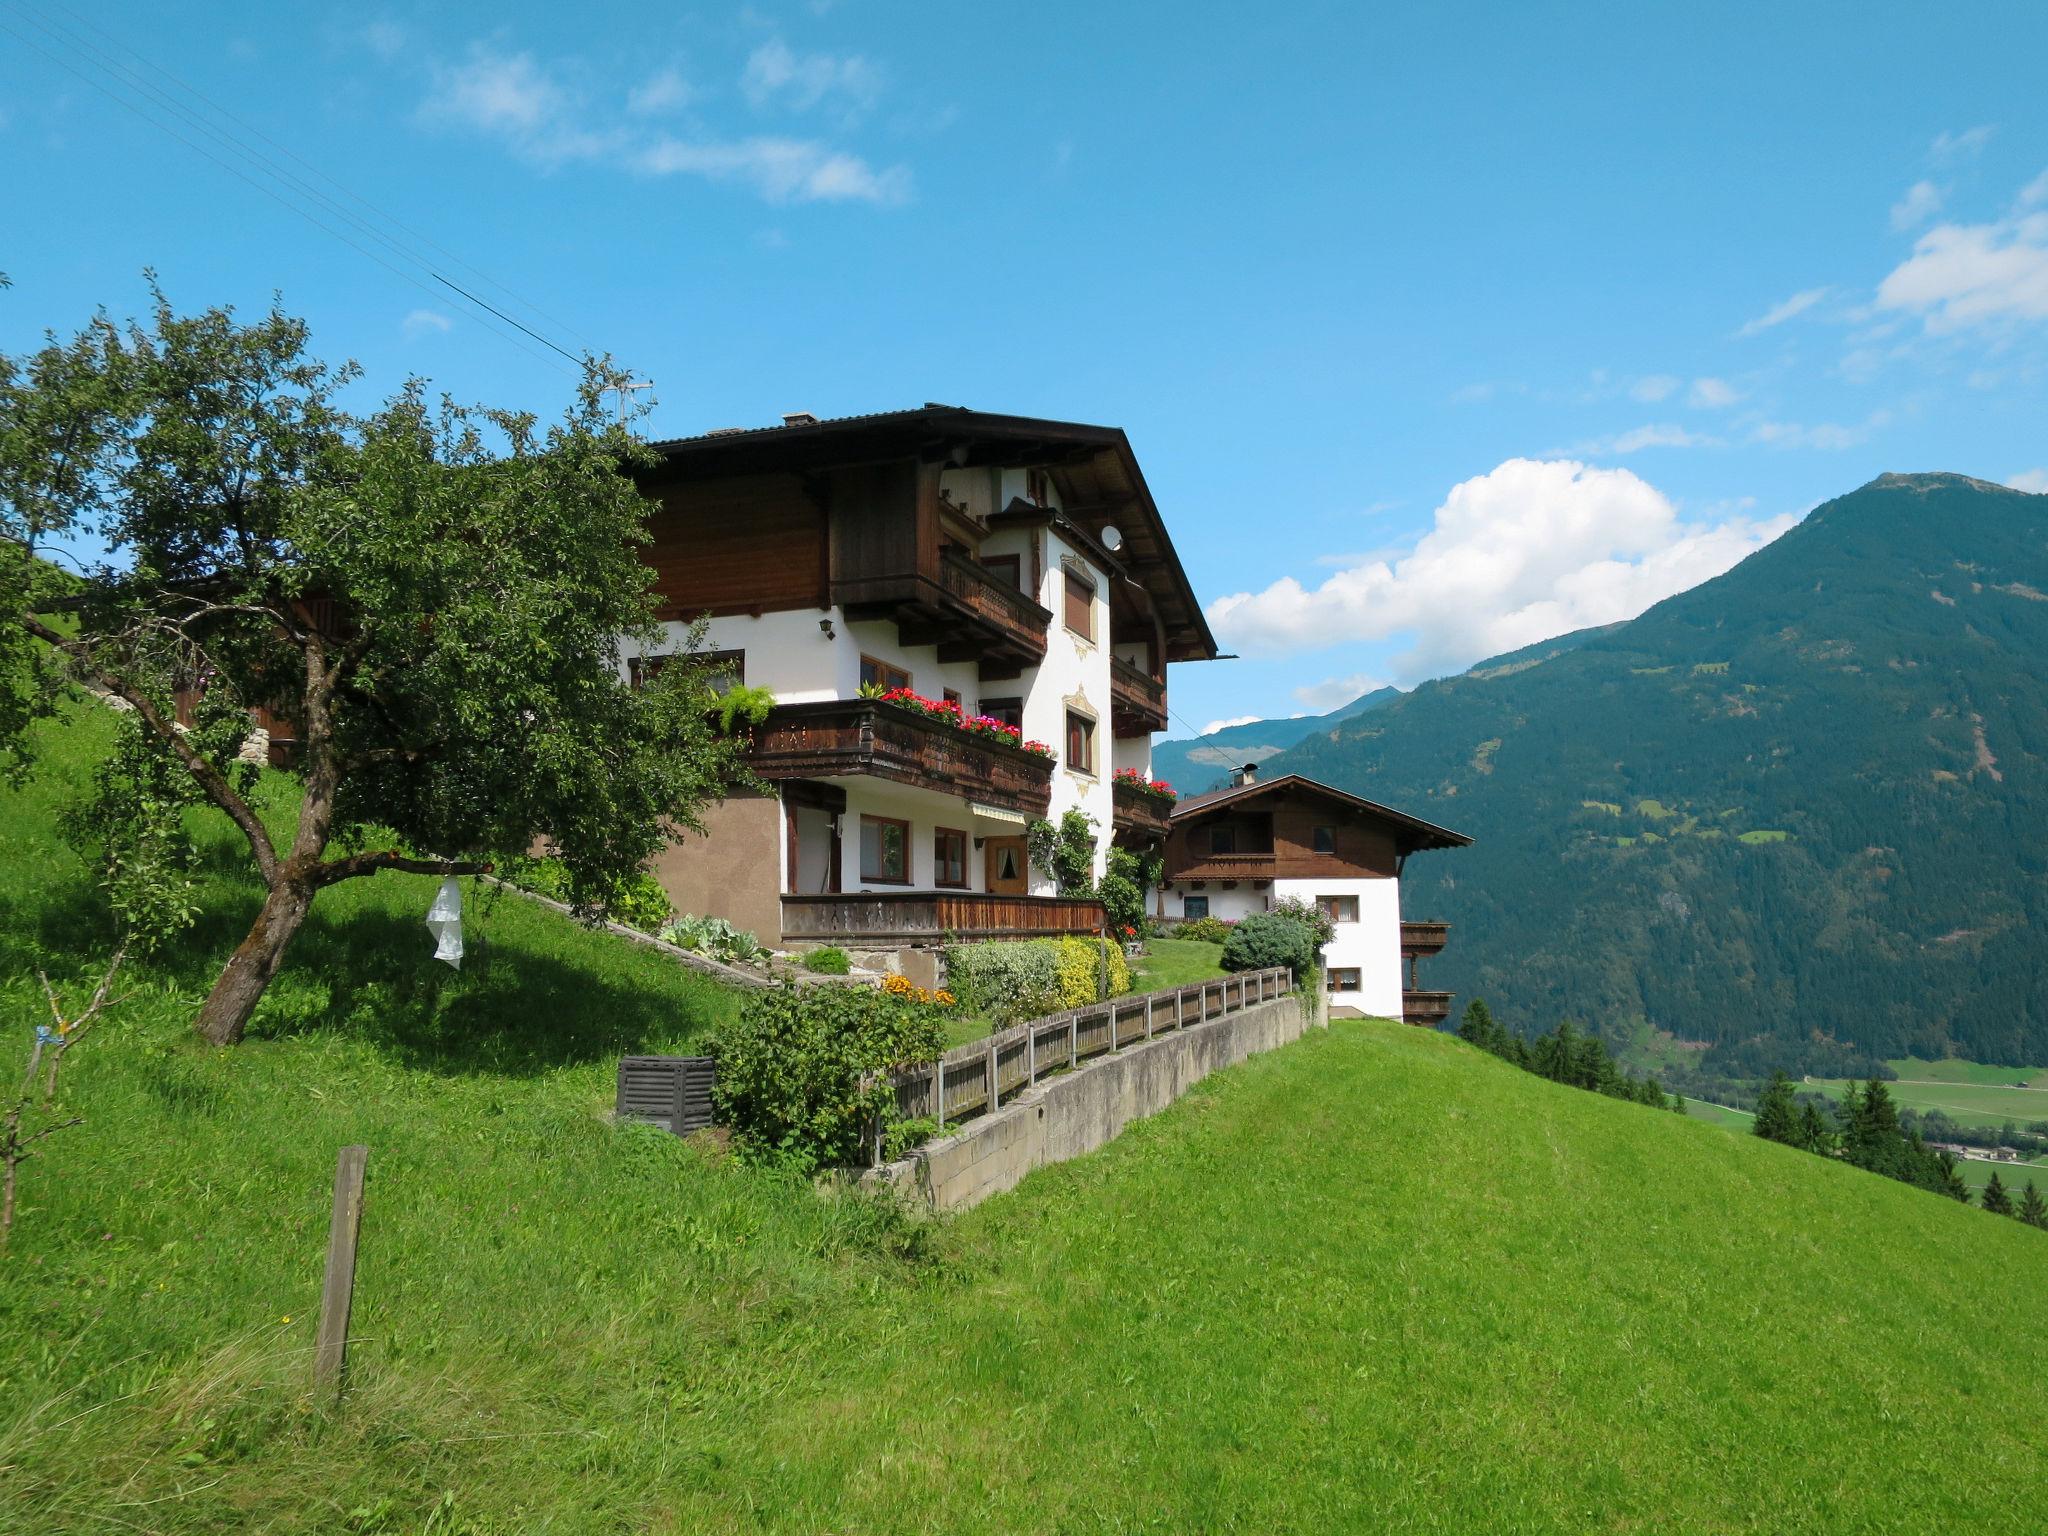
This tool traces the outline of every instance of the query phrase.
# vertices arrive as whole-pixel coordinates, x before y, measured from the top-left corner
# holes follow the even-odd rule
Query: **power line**
[[[32,15],[21,16],[17,8],[17,19],[25,19],[50,39],[78,51],[120,85],[137,92],[257,168],[312,202],[315,208],[341,220],[480,309],[520,331],[580,369],[583,359],[444,277],[429,263],[231,134],[200,117],[88,43]],[[364,246],[277,187],[266,185],[125,95],[111,88],[21,31],[0,20],[0,27],[93,89],[386,270],[433,297],[436,291],[416,276]],[[552,361],[485,319],[484,328],[538,360],[556,366]]]
[[[103,38],[229,122],[234,123],[381,220],[440,255],[550,325],[560,328],[593,353],[603,350],[569,324],[558,319],[452,251],[360,195],[292,150],[163,66],[68,7],[50,0],[50,8],[61,11],[82,27]]]

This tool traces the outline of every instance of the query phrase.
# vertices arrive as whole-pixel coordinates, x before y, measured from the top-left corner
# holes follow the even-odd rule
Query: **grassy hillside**
[[[1268,772],[1302,771],[1475,835],[1474,849],[1412,862],[1403,905],[1459,925],[1452,944],[1428,971],[1432,984],[1486,997],[1509,1022],[1534,1032],[1570,1015],[1616,1040],[1656,1041],[1725,1076],[1756,1077],[1772,1067],[1841,1076],[1905,1054],[2016,1063],[2048,1060],[2048,980],[2033,937],[2047,921],[2048,699],[2038,660],[2048,649],[2048,499],[1951,475],[1887,476],[1828,505],[1726,574],[1545,661],[1432,683],[1275,758]]]
[[[1345,1024],[1213,1078],[1170,1112],[954,1222],[913,1224],[879,1204],[831,1198],[652,1131],[604,1122],[615,1052],[697,1038],[730,1002],[667,965],[506,897],[484,919],[491,963],[455,978],[425,958],[425,882],[391,881],[325,909],[261,1038],[229,1054],[197,1048],[181,1025],[204,966],[194,957],[148,972],[119,1024],[81,1050],[77,1094],[90,1122],[34,1167],[0,1298],[0,1530],[509,1532],[1658,1529],[1672,1531],[2026,1528],[2048,1469],[2035,1429],[2048,1405],[2048,1340],[2030,1323],[2048,1297],[2048,1237],[1916,1191],[1690,1120],[1549,1085],[1438,1035],[1381,1024]],[[98,947],[84,872],[50,840],[48,791],[0,799],[4,1038],[15,1053],[35,1012],[19,972],[38,957],[74,973]],[[304,1397],[334,1148],[371,1145],[352,1396],[338,1419],[321,1420]],[[217,909],[249,899],[222,865],[208,898]]]

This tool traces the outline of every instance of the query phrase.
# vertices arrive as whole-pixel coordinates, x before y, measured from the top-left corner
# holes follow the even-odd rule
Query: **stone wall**
[[[1327,1025],[1320,997],[1304,1002],[1293,994],[1138,1044],[1041,1082],[991,1114],[981,1116],[900,1161],[868,1172],[863,1182],[888,1184],[935,1210],[962,1208],[1011,1188],[1033,1169],[1088,1153],[1111,1140],[1128,1124],[1164,1109],[1210,1073],[1296,1039],[1309,1028]]]

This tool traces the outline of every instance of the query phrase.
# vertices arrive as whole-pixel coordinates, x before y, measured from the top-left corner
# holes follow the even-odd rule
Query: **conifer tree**
[[[1829,1131],[1818,1107],[1810,1100],[1801,1107],[1798,1134],[1798,1145],[1811,1152],[1824,1153],[1829,1149]]]
[[[1970,1193],[1953,1156],[1945,1152],[1938,1154],[1937,1165],[1940,1179],[1939,1192],[1966,1205],[1970,1203]]]
[[[1777,1071],[1760,1097],[1754,1123],[1754,1134],[1762,1138],[1790,1145],[1800,1145],[1800,1127],[1790,1081],[1782,1071]]]
[[[1682,1115],[1687,1112],[1687,1102],[1682,1091],[1675,1091],[1672,1096],[1670,1107],[1674,1112]]]
[[[1989,1213],[2008,1216],[2015,1214],[2011,1198],[1998,1173],[1995,1169],[1980,1196],[1982,1208]]]
[[[2020,1221],[2037,1228],[2048,1229],[2048,1201],[2045,1201],[2031,1178],[2025,1186],[2017,1214]]]

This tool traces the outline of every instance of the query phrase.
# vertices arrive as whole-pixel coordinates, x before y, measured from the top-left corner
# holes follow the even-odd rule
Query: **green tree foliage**
[[[1753,1126],[1754,1134],[1765,1139],[1796,1146],[1804,1144],[1801,1122],[1789,1078],[1781,1071],[1775,1073],[1759,1100]]]
[[[2018,1218],[2025,1223],[2038,1229],[2048,1229],[2048,1207],[2033,1180],[2029,1179],[2025,1186],[2017,1212]]]
[[[1057,825],[1043,820],[1032,821],[1026,828],[1026,843],[1030,862],[1053,879],[1059,893],[1064,896],[1080,896],[1092,893],[1096,834],[1095,819],[1078,808],[1069,808]]]
[[[1335,922],[1328,912],[1315,903],[1298,897],[1286,897],[1272,903],[1269,909],[1274,914],[1294,920],[1310,930],[1319,955],[1335,937]]]
[[[1249,914],[1233,926],[1222,953],[1221,966],[1231,972],[1259,970],[1277,966],[1290,967],[1298,981],[1319,969],[1319,951],[1313,931],[1298,920],[1273,912]]]
[[[1986,1212],[1999,1215],[2012,1216],[2015,1212],[2011,1197],[1998,1172],[1994,1169],[1981,1193],[1981,1205]]]
[[[1832,1134],[1820,1109],[1813,1101],[1809,1100],[1800,1107],[1798,1145],[1806,1150],[1817,1153],[1829,1150],[1832,1144]]]
[[[720,1033],[710,1048],[718,1064],[713,1100],[721,1123],[731,1126],[747,1151],[806,1171],[868,1162],[873,1137],[896,1120],[895,1095],[885,1080],[891,1070],[936,1059],[945,1046],[943,1014],[933,1007],[874,988],[829,984],[803,987],[787,985],[750,996],[738,1019]]]
[[[195,1019],[210,1041],[235,1042],[320,890],[386,869],[473,874],[543,841],[566,869],[572,904],[593,915],[624,893],[651,855],[738,771],[735,746],[715,729],[705,673],[685,659],[641,692],[621,680],[620,639],[658,647],[647,568],[636,555],[646,506],[627,475],[645,451],[602,405],[603,364],[589,368],[573,405],[549,428],[524,413],[431,402],[415,383],[363,416],[339,403],[357,374],[311,357],[305,324],[275,309],[247,324],[225,308],[179,316],[159,294],[148,324],[96,321],[72,339],[0,365],[0,748],[18,750],[24,723],[49,705],[59,675],[119,698],[136,717],[114,775],[141,792],[99,798],[77,823],[102,851],[117,909],[141,930],[178,921],[179,812],[193,799],[219,809],[242,831],[266,898]],[[291,723],[305,792],[297,828],[274,840],[233,760],[257,705]],[[96,535],[112,556],[64,593],[36,554],[53,543]],[[205,693],[201,730],[177,729],[174,694]]]

